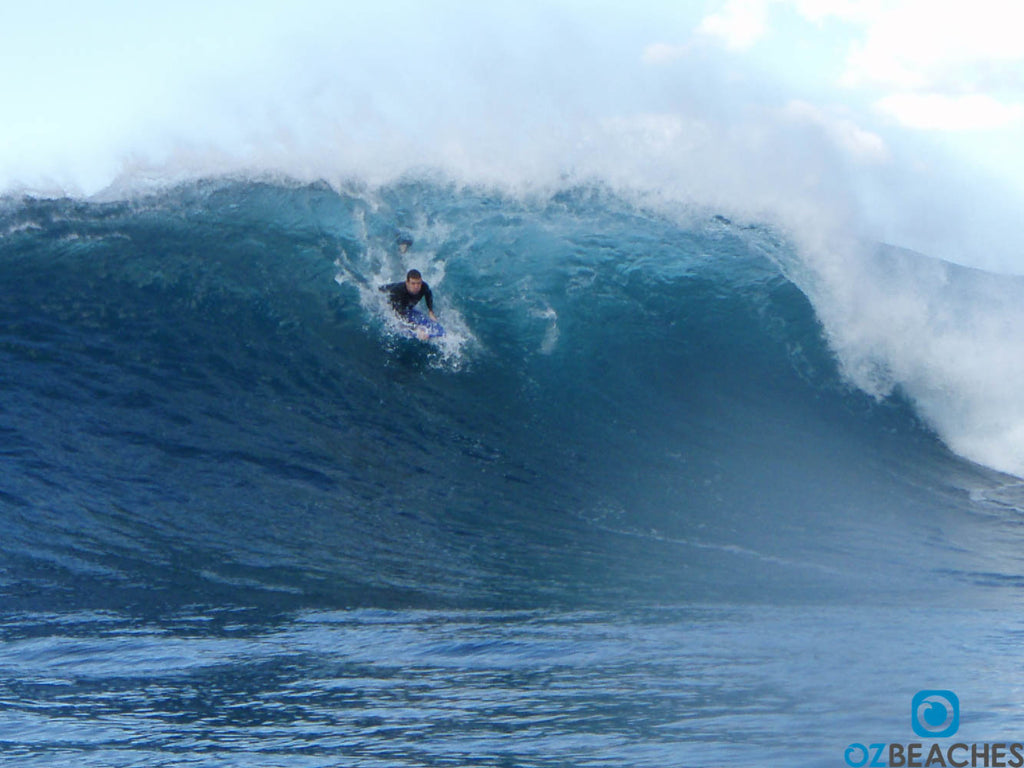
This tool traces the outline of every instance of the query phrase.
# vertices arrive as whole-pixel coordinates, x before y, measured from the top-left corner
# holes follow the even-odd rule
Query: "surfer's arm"
[[[424,282],[423,287],[423,296],[428,312],[428,314],[431,320],[438,321],[434,313],[433,300],[432,292],[429,287]]]

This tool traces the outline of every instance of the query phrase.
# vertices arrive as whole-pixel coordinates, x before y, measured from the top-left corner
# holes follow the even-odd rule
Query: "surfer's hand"
[[[437,322],[437,319],[433,311],[428,311],[429,317],[432,321]]]

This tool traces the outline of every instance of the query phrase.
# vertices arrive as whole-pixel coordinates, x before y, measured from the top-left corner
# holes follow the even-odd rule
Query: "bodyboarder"
[[[414,306],[422,299],[425,301],[429,317],[432,321],[438,322],[433,310],[433,296],[429,285],[423,281],[421,273],[415,269],[411,269],[407,274],[404,282],[398,282],[380,286],[379,290],[387,294],[389,302],[396,313],[405,320]]]

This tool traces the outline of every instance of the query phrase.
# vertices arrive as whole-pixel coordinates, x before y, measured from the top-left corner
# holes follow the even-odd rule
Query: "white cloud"
[[[866,23],[879,15],[887,4],[891,5],[891,0],[779,0],[780,3],[789,4],[804,18],[815,23],[821,23],[831,17],[848,22]]]
[[[706,16],[697,28],[697,33],[720,39],[729,50],[740,51],[748,49],[772,31],[769,22],[769,12],[774,8],[791,8],[802,18],[818,25],[833,17],[845,22],[866,24],[876,19],[890,0],[725,0],[718,11]]]
[[[687,52],[687,46],[676,46],[661,42],[648,45],[643,52],[643,59],[644,63],[653,65],[660,64],[664,64],[683,57]]]
[[[950,73],[956,72],[957,87],[968,90],[972,84],[964,74],[965,69],[1024,61],[1024,46],[1020,42],[1019,12],[1014,5],[1003,0],[975,0],[970,3],[938,3],[921,0],[905,0],[884,5],[865,19],[863,37],[852,49],[847,61],[846,83],[855,86],[865,85],[908,89],[934,89],[949,85]]]
[[[1001,129],[1017,124],[1024,125],[1024,103],[1004,103],[988,95],[978,94],[954,96],[940,94],[898,93],[880,99],[875,105],[878,110],[892,117],[905,126],[922,129],[952,131]]]
[[[1017,126],[1024,123],[1024,45],[1020,40],[1019,11],[1005,0],[953,0],[936,4],[933,0],[724,0],[698,25],[698,34],[718,39],[731,51],[744,52],[764,37],[807,35],[807,28],[792,25],[795,18],[821,26],[830,21],[829,33],[842,42],[835,53],[844,69],[840,84],[904,126],[917,129],[950,131],[987,130]],[[874,140],[859,135],[852,124],[846,128],[844,144],[869,150]],[[668,47],[648,50],[645,61],[665,60],[672,50]],[[840,137],[837,126],[832,125],[833,137]]]
[[[698,33],[721,39],[729,50],[747,50],[766,34],[768,27],[767,12],[768,0],[727,0],[721,11],[705,17],[697,29]]]
[[[863,35],[850,49],[842,82],[845,86],[889,93],[876,99],[875,108],[906,127],[923,130],[959,131],[994,130],[1024,125],[1024,46],[1020,41],[1019,11],[1004,0],[974,0],[970,3],[958,2],[935,3],[930,0],[904,0],[879,6],[863,19]]]
[[[889,158],[889,152],[885,142],[880,136],[859,126],[850,118],[823,110],[805,102],[795,100],[786,105],[784,113],[789,119],[816,125],[830,138],[832,142],[841,148],[850,156],[862,162],[873,163],[883,162]]]

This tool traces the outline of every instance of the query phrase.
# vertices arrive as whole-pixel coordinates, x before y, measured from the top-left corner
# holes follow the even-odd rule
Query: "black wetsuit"
[[[408,291],[405,282],[399,282],[382,286],[379,290],[386,293],[393,308],[397,313],[404,316],[422,299],[425,299],[428,311],[433,312],[433,302],[432,293],[427,283],[423,281],[421,289],[417,294],[413,294]]]

